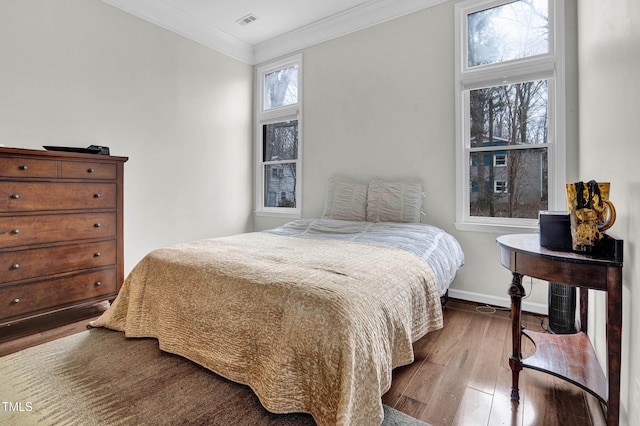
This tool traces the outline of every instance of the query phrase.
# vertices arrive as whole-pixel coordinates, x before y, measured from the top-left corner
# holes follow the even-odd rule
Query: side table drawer
[[[30,159],[13,157],[0,157],[0,177],[35,178],[57,178],[57,161],[51,160]]]
[[[7,212],[50,210],[67,210],[116,208],[116,183],[86,183],[20,182],[6,181],[0,183],[0,211]]]
[[[94,272],[22,285],[0,288],[0,321],[27,313],[42,310],[109,294],[115,294],[117,289],[116,270],[112,268]]]
[[[61,178],[95,179],[103,179],[116,180],[116,165],[111,163],[86,162],[74,161],[63,161],[61,164]]]
[[[88,269],[103,266],[111,265],[116,263],[116,240],[109,240],[100,242],[68,245],[33,249],[21,250],[0,253],[0,282],[7,282],[50,275],[84,269]]]
[[[40,215],[26,216],[0,217],[0,248],[23,246],[27,245],[97,238],[116,237],[116,213],[86,213],[81,214]]]

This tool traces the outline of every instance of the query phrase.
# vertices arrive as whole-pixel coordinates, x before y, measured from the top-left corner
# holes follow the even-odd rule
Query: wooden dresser
[[[0,326],[61,310],[114,299],[124,279],[123,256],[123,168],[128,158],[102,155],[7,148],[0,148]]]

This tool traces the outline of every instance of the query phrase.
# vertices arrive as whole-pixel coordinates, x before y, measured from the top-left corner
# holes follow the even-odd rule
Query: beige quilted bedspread
[[[115,302],[93,325],[124,331],[128,337],[153,337],[158,339],[162,350],[183,356],[233,381],[250,385],[266,409],[276,413],[293,412],[310,412],[319,425],[377,425],[383,420],[381,396],[390,388],[393,368],[413,362],[412,343],[428,332],[442,327],[442,315],[436,282],[430,267],[413,254],[399,249],[344,241],[312,240],[261,233],[250,233],[174,246],[150,252],[131,272]]]

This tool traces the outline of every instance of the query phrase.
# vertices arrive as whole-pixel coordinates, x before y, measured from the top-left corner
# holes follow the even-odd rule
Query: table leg
[[[588,329],[588,317],[589,289],[584,287],[579,287],[580,299],[580,331],[587,333]]]
[[[614,284],[621,281],[621,270],[617,268],[612,275],[614,276],[609,285],[607,295],[607,306],[608,310],[607,317],[606,335],[608,350],[607,356],[608,370],[608,392],[607,415],[607,426],[618,426],[619,422],[620,388],[621,358],[622,316],[622,287]]]
[[[522,275],[514,272],[508,293],[511,298],[512,339],[512,355],[509,360],[509,364],[512,371],[511,401],[519,401],[519,374],[522,369],[522,348],[521,344],[522,334],[521,307],[521,303],[522,299],[525,295],[524,287],[522,285]]]

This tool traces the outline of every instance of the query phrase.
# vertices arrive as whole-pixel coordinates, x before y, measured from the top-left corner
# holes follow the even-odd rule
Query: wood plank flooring
[[[395,370],[391,389],[383,398],[384,403],[435,426],[456,425],[473,426],[477,425],[548,426],[593,426],[606,424],[602,410],[596,398],[563,380],[534,370],[524,369],[520,374],[520,404],[515,404],[510,401],[511,375],[508,360],[511,353],[511,327],[510,312],[506,310],[493,310],[475,304],[450,300],[444,313],[445,324],[443,329],[429,334],[414,344],[416,358],[413,364]],[[526,328],[536,331],[544,331],[546,327],[546,318],[523,314],[523,321]],[[527,356],[535,350],[533,344],[523,338],[523,355]]]
[[[416,358],[413,364],[395,369],[392,387],[383,398],[384,403],[434,426],[456,425],[471,426],[480,425],[543,426],[597,426],[605,424],[600,405],[594,397],[567,382],[535,370],[525,369],[520,374],[520,404],[510,402],[511,371],[507,363],[511,350],[511,324],[508,310],[495,311],[470,303],[450,299],[444,314],[445,325],[443,329],[429,334],[414,344]],[[101,305],[48,316],[32,322],[0,328],[0,356],[84,330],[88,321],[97,317],[107,306]],[[547,319],[525,314],[523,320],[528,329],[543,332]],[[534,350],[533,345],[524,345],[525,354]]]

